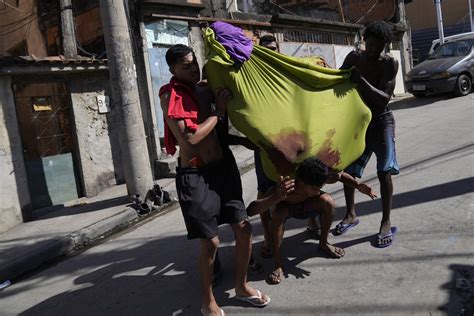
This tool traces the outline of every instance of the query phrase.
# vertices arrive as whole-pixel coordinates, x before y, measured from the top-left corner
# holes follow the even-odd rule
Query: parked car
[[[472,84],[474,76],[474,39],[465,39],[463,40],[453,41],[445,43],[436,49],[427,59],[416,66],[408,73],[405,79],[408,91],[418,97],[422,97],[427,94],[436,93],[454,92],[455,95],[460,96],[469,94],[472,89]]]
[[[468,39],[474,39],[474,32],[465,32],[467,33],[463,33],[444,37],[444,43],[446,43],[452,41],[456,41]],[[432,41],[432,44],[429,51],[429,55],[431,55],[440,45],[440,39],[436,39]]]

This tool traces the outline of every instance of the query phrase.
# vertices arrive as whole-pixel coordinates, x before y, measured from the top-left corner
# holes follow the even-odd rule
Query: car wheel
[[[470,78],[466,75],[465,74],[461,74],[457,79],[455,87],[454,92],[456,96],[464,96],[470,93],[472,86],[472,82]]]
[[[426,94],[424,93],[413,93],[413,95],[417,98],[421,98],[426,97]]]

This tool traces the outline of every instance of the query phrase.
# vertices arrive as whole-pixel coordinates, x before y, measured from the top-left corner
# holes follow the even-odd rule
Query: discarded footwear
[[[210,313],[205,312],[201,307],[201,315],[204,316],[208,316]],[[221,316],[225,316],[224,312],[222,308],[220,308],[220,314]]]
[[[274,285],[281,283],[283,277],[283,273],[282,269],[276,269],[270,273],[267,280],[268,283]]]
[[[347,223],[347,224],[341,221],[339,224],[337,224],[333,232],[333,235],[337,236],[345,234],[348,230],[358,225],[359,224],[359,220],[358,219],[352,223]]]
[[[262,303],[261,301],[263,297],[262,296],[261,292],[258,290],[256,290],[257,294],[258,295],[250,296],[240,296],[236,295],[235,298],[238,300],[246,302],[254,306],[261,307],[263,307],[269,304],[271,300],[269,296],[266,296],[267,299]]]
[[[391,227],[391,231],[389,234],[385,235],[378,234],[377,237],[377,242],[375,246],[378,248],[385,248],[390,246],[391,245],[392,245],[394,238],[398,230],[397,231],[397,227]]]

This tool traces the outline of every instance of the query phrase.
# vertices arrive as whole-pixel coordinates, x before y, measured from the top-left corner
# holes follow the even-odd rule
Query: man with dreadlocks
[[[363,38],[365,42],[365,50],[357,50],[348,54],[341,68],[346,69],[352,68],[351,80],[355,83],[360,94],[372,113],[372,119],[368,127],[366,135],[366,149],[360,158],[345,170],[354,177],[361,177],[364,169],[373,152],[377,158],[377,173],[380,184],[383,215],[378,236],[377,247],[386,247],[391,245],[396,231],[396,227],[391,228],[390,215],[392,204],[393,187],[391,176],[400,173],[396,158],[395,149],[395,124],[393,115],[388,106],[389,101],[395,88],[395,79],[398,69],[398,62],[392,57],[385,53],[392,39],[391,27],[381,20],[368,24],[363,33]],[[345,218],[335,227],[334,235],[341,235],[359,223],[355,212],[354,195],[354,188],[344,185],[344,190],[347,208]]]

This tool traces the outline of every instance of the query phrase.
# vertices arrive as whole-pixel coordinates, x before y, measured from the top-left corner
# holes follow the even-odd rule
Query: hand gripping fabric
[[[270,179],[277,180],[280,175],[292,175],[301,161],[310,156],[315,156],[331,168],[342,170],[348,166],[362,154],[365,147],[365,133],[371,118],[371,113],[360,97],[354,85],[349,81],[350,71],[320,67],[303,60],[283,55],[262,47],[255,45],[249,59],[242,63],[234,62],[226,50],[216,39],[214,32],[211,28],[207,28],[204,33],[208,61],[205,66],[205,72],[212,90],[216,91],[222,88],[230,89],[233,96],[228,105],[228,114],[233,126],[262,149],[262,162],[264,171]]]

